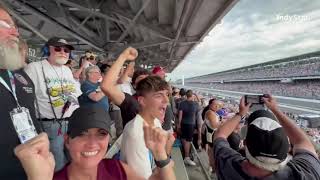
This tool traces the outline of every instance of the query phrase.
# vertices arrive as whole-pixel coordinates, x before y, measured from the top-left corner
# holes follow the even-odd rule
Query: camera
[[[245,104],[250,104],[248,103],[255,104],[264,104],[264,102],[262,98],[264,97],[268,97],[268,95],[264,94],[262,95],[245,95]]]

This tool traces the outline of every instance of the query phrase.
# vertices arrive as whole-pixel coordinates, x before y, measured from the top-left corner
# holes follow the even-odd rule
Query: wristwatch
[[[162,168],[169,164],[171,159],[169,158],[171,157],[167,156],[167,159],[158,161],[156,159],[155,162],[156,166],[160,168]]]

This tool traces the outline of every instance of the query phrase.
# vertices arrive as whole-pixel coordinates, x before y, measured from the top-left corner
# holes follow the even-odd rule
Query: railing
[[[276,97],[280,107],[287,109],[289,109],[301,112],[301,113],[305,113],[320,114],[320,100],[307,99],[279,96],[274,96]],[[233,98],[237,100],[239,100],[241,96],[245,95],[243,94],[255,95],[255,93],[251,93],[232,91],[222,90],[206,88],[201,87],[189,86],[176,86],[178,87],[182,87],[190,89],[193,89],[202,92],[215,95],[219,95]]]

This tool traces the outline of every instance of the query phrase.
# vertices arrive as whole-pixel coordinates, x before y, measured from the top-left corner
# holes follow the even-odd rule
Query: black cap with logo
[[[74,47],[68,43],[65,39],[58,37],[54,37],[50,38],[46,44],[50,46],[58,46],[56,47],[64,46],[70,49],[70,50],[74,50]]]

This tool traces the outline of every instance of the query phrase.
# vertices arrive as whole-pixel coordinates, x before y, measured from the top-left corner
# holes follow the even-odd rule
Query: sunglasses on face
[[[70,53],[70,49],[66,48],[58,47],[54,47],[54,51],[57,52],[61,52],[62,48],[63,49],[65,53]]]

